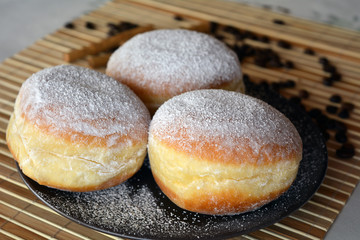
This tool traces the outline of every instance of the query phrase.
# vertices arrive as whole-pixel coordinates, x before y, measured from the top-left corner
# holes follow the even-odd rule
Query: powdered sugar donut
[[[6,138],[9,148],[24,174],[41,184],[56,188],[73,191],[89,191],[107,188],[119,184],[133,175],[141,166],[145,157],[150,117],[149,112],[141,101],[128,87],[109,77],[104,74],[85,68],[67,65],[64,65],[45,69],[33,75],[22,85],[16,101],[14,111],[9,122]]]
[[[108,62],[106,72],[110,76],[129,86],[143,101],[152,113],[164,102],[172,97],[191,90],[215,88],[244,92],[244,85],[242,81],[242,74],[239,61],[235,53],[220,41],[206,34],[188,30],[180,29],[164,29],[151,31],[137,35],[129,40],[113,53]]]
[[[206,214],[234,214],[254,210],[276,198],[289,188],[297,174],[299,163],[302,158],[302,141],[297,131],[291,122],[281,113],[263,101],[240,93],[221,90],[198,90],[179,95],[164,103],[155,114],[150,125],[148,151],[153,176],[161,189],[174,203],[185,209]]]

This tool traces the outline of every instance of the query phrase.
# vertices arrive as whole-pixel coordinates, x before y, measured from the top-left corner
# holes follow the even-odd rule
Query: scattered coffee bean
[[[330,77],[334,80],[332,81],[341,81],[342,77],[342,75],[336,72],[332,72],[334,73],[331,73]]]
[[[297,105],[300,105],[301,103],[301,98],[297,97],[298,96],[294,96],[290,98],[289,101],[289,102],[293,103]]]
[[[291,49],[291,44],[286,41],[282,40],[279,40],[277,44],[279,47],[286,49]]]
[[[307,99],[309,96],[309,94],[307,90],[301,89],[299,92],[299,97],[303,99]]]
[[[320,128],[327,128],[326,126],[329,119],[327,116],[321,113],[321,114],[316,117],[316,120]]]
[[[336,130],[346,132],[347,131],[347,127],[346,126],[343,122],[337,121],[336,122],[336,127],[335,128]]]
[[[321,110],[317,108],[314,108],[312,109],[307,113],[311,116],[309,117],[316,118],[321,115]]]
[[[114,29],[110,29],[107,33],[108,36],[110,37],[115,35],[119,32],[118,31]]]
[[[338,107],[329,105],[329,106],[326,107],[326,111],[331,114],[336,114],[338,110]]]
[[[324,64],[323,67],[323,71],[330,73],[335,73],[336,72],[336,68],[333,66],[328,64]]]
[[[336,103],[340,103],[342,100],[341,96],[339,95],[335,95],[337,94],[333,95],[332,95],[329,100],[332,102]]]
[[[333,84],[333,80],[332,79],[328,77],[324,77],[323,81],[323,85],[328,86],[332,86]]]
[[[250,78],[248,74],[243,74],[243,81],[246,82],[250,82]]]
[[[117,30],[118,28],[117,24],[110,22],[106,24],[108,25],[107,26],[111,29]]]
[[[296,82],[292,80],[288,79],[290,80],[285,81],[282,86],[286,88],[294,88],[296,86]]]
[[[266,80],[262,80],[259,84],[260,87],[265,89],[269,89],[269,85],[267,81]]]
[[[263,36],[259,38],[259,42],[260,41],[264,43],[269,43],[270,41],[270,40],[267,36]]]
[[[319,59],[319,63],[324,65],[325,64],[329,64],[329,62],[327,58],[325,57],[320,57]]]
[[[69,22],[65,24],[64,27],[70,29],[74,29],[74,27],[75,27],[73,23]]]
[[[271,67],[279,68],[283,66],[283,65],[280,60],[279,58],[271,58],[268,63],[268,66]]]
[[[244,55],[247,56],[253,56],[255,54],[255,50],[254,47],[251,46],[247,44],[244,44],[242,47]]]
[[[326,123],[326,127],[325,125],[326,129],[328,129],[332,130],[336,128],[336,120],[329,118],[327,122]]]
[[[89,21],[87,21],[86,23],[85,21],[85,26],[86,28],[94,30],[96,28],[94,23],[93,23]]]
[[[348,102],[344,102],[341,104],[341,108],[349,111],[352,111],[354,108],[355,107],[354,104]]]
[[[350,117],[349,112],[347,109],[341,109],[339,113],[338,112],[338,117],[345,119],[346,119]]]
[[[341,148],[336,150],[336,156],[340,158],[346,159],[348,158],[352,158],[355,154],[355,149],[353,145],[349,143],[346,143],[342,145]]]
[[[261,67],[265,68],[267,65],[267,63],[265,59],[261,58],[259,58],[255,57],[254,62],[254,64],[260,67]]]
[[[272,82],[270,86],[270,87],[273,91],[278,92],[280,89],[280,84],[276,82]]]
[[[285,22],[283,20],[279,19],[274,19],[273,22],[275,24],[281,25],[285,25]]]
[[[211,21],[210,22],[210,33],[215,34],[218,28],[219,24],[217,22]]]
[[[223,41],[225,38],[225,36],[217,34],[216,33],[215,38],[221,41]]]
[[[175,19],[173,20],[182,21],[185,19],[183,17],[179,15],[175,15],[173,18]]]
[[[257,40],[257,37],[253,32],[249,31],[245,31],[243,34],[243,38],[253,39],[253,41],[255,37]]]
[[[123,21],[122,22],[121,21],[119,25],[118,23],[118,28],[120,32],[122,31],[134,29],[134,28],[138,27],[138,24],[130,23],[132,22]]]
[[[287,60],[284,65],[285,68],[289,69],[293,69],[294,67],[294,63],[291,61]]]
[[[305,54],[310,55],[315,55],[315,54],[314,50],[310,48],[306,48],[304,51]]]
[[[338,131],[335,135],[335,140],[340,143],[344,143],[347,142],[347,138],[346,133],[342,131]]]

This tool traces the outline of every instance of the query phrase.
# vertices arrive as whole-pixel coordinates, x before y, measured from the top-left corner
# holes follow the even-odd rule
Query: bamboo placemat
[[[44,205],[29,191],[20,178],[13,159],[6,145],[5,136],[6,127],[20,86],[30,75],[44,68],[60,64],[74,64],[87,67],[91,67],[103,72],[111,50],[137,33],[159,28],[187,28],[214,34],[229,45],[244,50],[244,45],[253,50],[270,49],[277,54],[282,63],[289,61],[294,65],[264,67],[263,59],[256,61],[256,54],[250,53],[242,61],[243,72],[256,82],[266,82],[277,88],[286,81],[296,85],[279,89],[281,94],[297,102],[301,101],[307,111],[317,107],[325,115],[346,125],[348,142],[355,146],[355,156],[347,159],[339,158],[335,153],[343,145],[336,140],[336,130],[327,130],[330,138],[327,142],[329,157],[329,167],[323,183],[309,202],[288,217],[269,227],[232,239],[322,239],[354,190],[360,178],[360,67],[360,33],[320,24],[232,2],[200,0],[185,1],[181,0],[138,0],[128,1],[114,0],[93,11],[74,20],[68,25],[44,37],[0,64],[0,239],[115,239],[117,238],[81,226],[59,215]],[[329,104],[341,109],[341,103],[333,103],[328,100],[334,94],[340,95],[343,103],[352,103],[354,108],[349,110],[350,118],[343,118],[325,111]],[[323,80],[331,76],[334,71],[341,77],[340,81],[330,81],[330,86],[325,86]],[[119,26],[119,22],[126,23],[121,31],[109,33],[109,23]],[[323,65],[318,60],[325,56],[329,62],[330,69],[323,71]],[[312,56],[308,47],[316,53]]]

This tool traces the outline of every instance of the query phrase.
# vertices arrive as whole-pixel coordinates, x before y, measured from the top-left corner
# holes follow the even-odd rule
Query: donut
[[[151,31],[136,35],[121,46],[112,54],[107,64],[106,70],[106,74],[129,86],[142,100],[151,112],[153,114],[161,104],[172,97],[188,91],[203,89],[223,89],[244,92],[244,85],[242,79],[242,74],[240,64],[237,55],[223,43],[217,39],[207,34],[189,30],[181,29],[162,29]]]
[[[16,99],[15,106],[7,128],[6,139],[9,149],[25,175],[42,185],[63,190],[84,192],[108,188],[121,183],[129,178],[139,170],[145,158],[150,120],[150,114],[146,107],[136,95],[126,86],[106,75],[86,68],[68,65],[62,65],[54,67],[47,68],[35,73],[24,82]]]
[[[229,215],[252,211],[277,198],[289,188],[296,177],[299,165],[302,158],[302,141],[295,127],[283,114],[263,101],[241,93],[217,89],[207,89],[188,92],[174,97],[166,102],[157,110],[151,122],[149,131],[148,152],[152,174],[157,184],[165,195],[178,206],[189,211],[214,215]]]

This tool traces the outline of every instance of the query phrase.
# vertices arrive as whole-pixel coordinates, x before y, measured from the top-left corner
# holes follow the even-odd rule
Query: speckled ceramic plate
[[[76,222],[96,230],[120,237],[135,239],[215,239],[231,237],[247,233],[270,225],[287,216],[307,202],[319,187],[324,177],[327,166],[327,150],[322,135],[305,112],[277,94],[262,87],[247,82],[247,90],[248,94],[261,99],[283,112],[293,123],[298,130],[302,138],[304,151],[298,174],[296,179],[288,191],[275,200],[252,212],[231,216],[210,216],[189,212],[179,208],[166,197],[157,186],[153,179],[147,158],[141,170],[133,177],[123,184],[106,190],[84,193],[65,192],[40,185],[27,177],[18,169],[24,181],[34,194],[51,208],[62,215]]]

